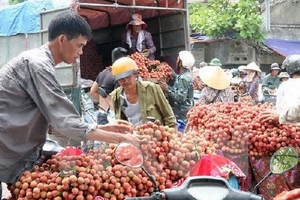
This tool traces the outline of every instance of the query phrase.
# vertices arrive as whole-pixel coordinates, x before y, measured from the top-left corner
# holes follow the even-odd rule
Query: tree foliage
[[[258,1],[254,0],[240,0],[235,3],[228,0],[208,0],[207,4],[196,2],[189,4],[190,20],[191,27],[194,31],[202,33],[210,36],[217,37],[228,36],[238,41],[244,41],[248,43],[256,44],[260,44],[264,39],[264,32],[261,28],[262,24],[262,17],[260,13],[258,5]]]
[[[12,5],[20,3],[27,1],[25,0],[9,0],[9,5]]]

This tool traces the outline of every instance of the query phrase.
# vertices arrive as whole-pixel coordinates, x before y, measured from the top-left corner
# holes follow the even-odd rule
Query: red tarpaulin
[[[80,15],[85,17],[93,30],[104,28],[111,26],[123,24],[129,22],[132,13],[137,13],[142,14],[143,20],[151,18],[160,15],[160,16],[165,15],[172,12],[178,12],[180,11],[170,10],[171,9],[184,9],[184,0],[161,0],[158,4],[151,0],[143,0],[135,1],[135,6],[132,5],[132,0],[118,0],[116,5],[114,0],[80,0],[79,4],[83,3],[83,5],[74,5],[79,3],[74,0],[74,4],[70,6],[73,8],[77,8],[77,11]],[[164,10],[155,9],[155,7],[164,8]],[[87,4],[96,4],[100,6],[90,5]],[[120,6],[130,6],[126,8]],[[145,8],[147,7],[153,7],[151,8]],[[110,7],[105,6],[109,5]]]

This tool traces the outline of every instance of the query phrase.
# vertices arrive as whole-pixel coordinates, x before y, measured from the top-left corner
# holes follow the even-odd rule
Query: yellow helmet
[[[134,74],[138,69],[138,67],[134,60],[128,57],[122,57],[114,62],[112,66],[112,74],[115,78],[117,80],[127,77]]]

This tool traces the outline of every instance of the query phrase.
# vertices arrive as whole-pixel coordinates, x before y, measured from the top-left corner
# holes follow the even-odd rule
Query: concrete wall
[[[192,51],[193,52],[195,57],[196,57],[196,62],[201,62],[203,61],[209,63],[213,58],[217,58],[220,59],[221,63],[224,65],[239,65],[246,64],[250,62],[255,61],[255,53],[254,48],[242,43],[237,43],[230,40],[227,40],[223,41],[219,41],[207,43],[194,43]]]
[[[278,0],[274,1],[271,1],[270,22],[271,30],[267,33],[268,38],[284,39],[291,40],[299,40],[300,36],[300,11],[299,13],[300,7],[300,0]]]
[[[237,43],[228,39],[227,41],[208,42],[204,43],[202,42],[197,42],[193,44],[192,52],[194,56],[196,61],[195,66],[199,65],[199,63],[203,61],[208,63],[214,58],[219,58],[224,68],[229,68],[227,69],[236,68],[241,65],[246,65],[253,61],[259,64],[263,72],[269,72],[269,68],[272,63],[276,62],[281,64],[284,58],[276,54],[264,51],[257,52],[253,47],[248,45],[244,43]]]

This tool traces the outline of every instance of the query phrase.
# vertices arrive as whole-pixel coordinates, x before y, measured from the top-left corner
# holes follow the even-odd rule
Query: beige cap
[[[230,80],[229,78],[224,71],[220,66],[206,66],[199,69],[199,75],[202,81],[208,86],[215,89],[220,90],[226,89],[226,88],[230,86]]]
[[[289,74],[286,72],[282,72],[277,76],[280,78],[290,78]]]
[[[179,54],[179,58],[182,62],[183,67],[189,69],[191,69],[193,66],[195,62],[195,59],[192,53],[188,51],[180,51]]]
[[[262,72],[261,71],[259,67],[255,62],[252,62],[250,63],[246,66],[243,67],[243,69],[248,70],[253,70],[258,72]]]

